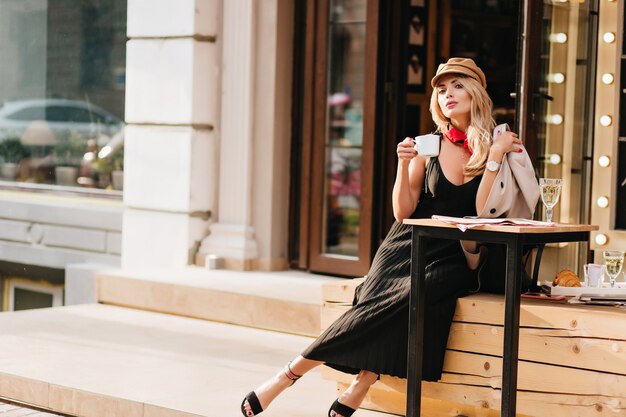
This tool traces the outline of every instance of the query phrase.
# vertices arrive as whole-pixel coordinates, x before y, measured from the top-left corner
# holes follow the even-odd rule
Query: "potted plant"
[[[111,155],[112,157],[111,162],[113,169],[111,172],[112,185],[113,189],[118,190],[123,190],[123,176],[124,154],[124,148],[122,147]]]
[[[23,145],[19,139],[15,138],[9,138],[0,142],[0,157],[2,161],[0,165],[0,175],[4,178],[12,180],[15,179],[17,172],[19,163],[24,159],[30,157],[30,150]]]
[[[58,143],[54,148],[52,153],[55,161],[55,171],[56,183],[60,185],[76,185],[76,180],[78,176],[78,168],[85,153],[86,149],[86,144],[82,137],[75,131],[71,131],[69,134],[60,138]]]
[[[95,166],[99,174],[102,186],[110,187],[115,190],[122,190],[123,186],[124,147],[122,146],[107,153],[96,161]]]

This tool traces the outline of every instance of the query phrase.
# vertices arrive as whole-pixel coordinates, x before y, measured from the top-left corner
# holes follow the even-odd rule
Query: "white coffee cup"
[[[600,264],[596,264],[590,263],[592,264],[585,264],[584,267],[585,282],[584,285],[588,287],[602,287],[604,276],[604,265]]]
[[[414,138],[415,143],[414,148],[420,156],[436,156],[439,154],[440,142],[440,136],[435,134],[426,134]]]

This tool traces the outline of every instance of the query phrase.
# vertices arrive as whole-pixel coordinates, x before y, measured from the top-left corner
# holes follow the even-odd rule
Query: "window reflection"
[[[336,255],[357,256],[360,216],[362,137],[363,115],[362,105],[364,84],[364,70],[366,15],[366,0],[333,0],[330,5],[328,91],[325,168],[326,174],[324,211],[325,219],[325,234],[323,252]]]
[[[126,23],[126,0],[87,0],[78,2],[65,0],[1,0],[0,5],[0,53],[3,58],[0,62],[0,175],[3,181],[29,182],[79,187],[121,189],[121,173],[123,169],[123,153]]]

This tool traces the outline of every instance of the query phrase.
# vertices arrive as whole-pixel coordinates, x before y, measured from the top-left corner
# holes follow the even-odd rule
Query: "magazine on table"
[[[458,217],[454,217],[438,215],[433,215],[432,218],[443,222],[455,225],[461,230],[464,231],[470,228],[487,225],[506,225],[536,227],[549,227],[556,226],[556,222],[546,222],[520,218],[479,218],[474,216]]]

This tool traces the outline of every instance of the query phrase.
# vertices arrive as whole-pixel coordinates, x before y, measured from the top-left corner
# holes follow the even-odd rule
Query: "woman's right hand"
[[[421,191],[421,187],[424,183],[425,169],[425,158],[422,157],[415,159],[418,153],[414,148],[414,138],[407,137],[397,145],[397,151],[398,159],[396,179],[394,184],[392,197],[393,205],[393,210],[395,219],[400,222],[404,219],[410,217],[419,202]]]
[[[412,137],[407,137],[397,145],[397,153],[398,157],[402,162],[402,160],[406,161],[410,161],[417,156],[417,152],[414,148],[415,143]]]

